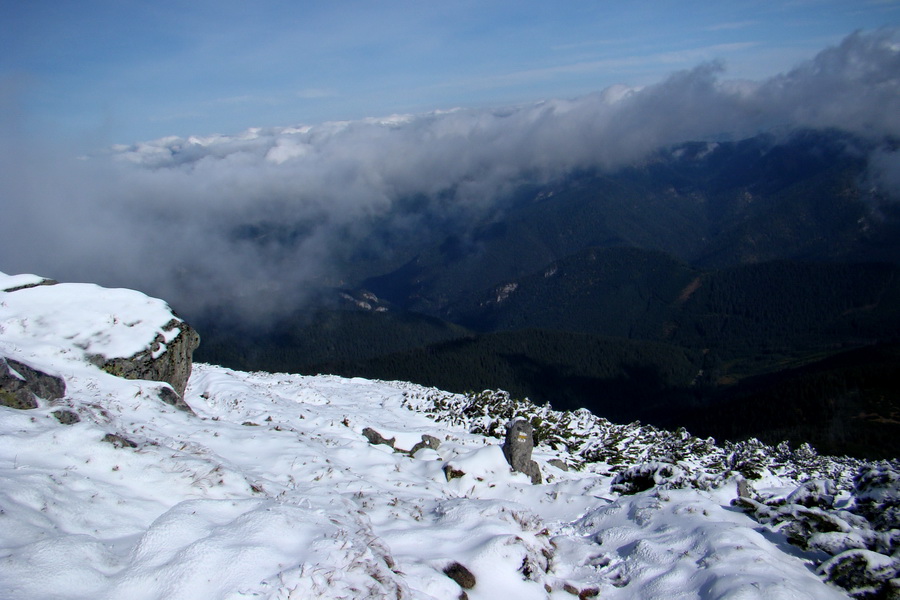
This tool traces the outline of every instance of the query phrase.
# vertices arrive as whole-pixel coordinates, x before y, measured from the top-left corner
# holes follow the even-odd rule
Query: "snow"
[[[165,302],[128,289],[108,289],[93,284],[77,283],[59,283],[0,293],[0,352],[23,359],[51,360],[69,355],[70,360],[79,361],[94,354],[109,358],[128,358],[149,347],[159,334],[165,341],[154,354],[158,355],[165,351],[165,344],[175,338],[180,330],[169,326],[173,318],[171,310]],[[9,279],[7,275],[0,282],[5,288]]]
[[[468,566],[478,582],[466,595],[475,599],[571,597],[562,587],[598,588],[603,598],[696,598],[703,591],[716,598],[846,598],[820,581],[802,560],[787,554],[746,516],[727,506],[732,494],[686,490],[652,490],[610,501],[608,476],[554,470],[554,483],[533,487],[526,476],[510,472],[496,441],[439,423],[403,407],[405,386],[382,382],[241,372],[197,364],[185,395],[198,417],[157,403],[141,382],[69,377],[67,399],[83,419],[72,427],[58,424],[47,407],[28,412],[0,408],[0,586],[9,600],[32,598],[388,598],[458,598],[460,587],[442,573],[452,561]],[[367,426],[408,443],[425,432],[443,441],[437,451],[422,451],[414,457],[366,442],[360,431]],[[137,442],[136,449],[118,448],[100,440],[111,431]],[[464,476],[447,482],[444,464],[465,472]],[[529,560],[537,564],[531,581],[520,570]]]
[[[761,532],[755,530],[753,521],[741,513],[688,490],[653,490],[593,511],[580,520],[576,530],[594,540],[600,547],[592,549],[604,556],[602,569],[619,580],[621,587],[604,596],[608,598],[695,598],[699,589],[713,598],[767,599],[776,598],[793,599],[838,598],[846,597],[838,591],[821,587],[821,582],[799,560],[789,560],[780,549]]]
[[[456,600],[464,590],[444,572],[453,562],[467,567],[477,583],[465,592],[470,600],[572,598],[597,592],[602,599],[719,598],[848,598],[816,576],[810,559],[786,543],[784,535],[729,505],[736,492],[734,479],[708,490],[655,488],[627,496],[611,492],[613,476],[602,464],[566,472],[546,465],[554,457],[577,465],[578,457],[540,445],[534,451],[547,483],[538,486],[508,468],[497,440],[415,408],[422,398],[438,396],[453,404],[461,397],[405,383],[314,376],[240,372],[196,363],[184,397],[196,415],[177,410],[157,400],[154,382],[123,380],[85,366],[84,353],[125,356],[155,337],[171,316],[164,303],[127,290],[106,290],[81,283],[7,292],[0,297],[0,355],[12,352],[65,377],[66,398],[26,411],[0,407],[0,596],[6,600],[126,598],[138,600],[268,598],[272,599],[393,598]],[[361,431],[368,426],[396,441],[397,449],[368,443]],[[425,433],[441,440],[438,449],[406,453]],[[64,426],[52,415],[61,405],[75,411],[82,421]],[[121,448],[103,439],[110,433],[135,443]],[[571,427],[576,428],[586,414],[575,414]],[[451,468],[463,475],[447,479]]]
[[[4,291],[35,285],[39,285],[46,280],[42,277],[30,274],[8,275],[4,273],[0,272],[0,291]]]

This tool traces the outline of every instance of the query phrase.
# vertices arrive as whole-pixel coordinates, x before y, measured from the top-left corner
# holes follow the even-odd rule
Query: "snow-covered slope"
[[[10,328],[10,320],[0,322],[0,353],[41,344],[31,363],[59,373],[67,383],[65,396],[29,411],[0,407],[0,599],[128,599],[347,598],[498,599],[563,598],[847,598],[845,591],[824,582],[813,567],[823,559],[821,550],[801,550],[788,544],[777,523],[764,524],[732,505],[742,478],[735,462],[741,448],[722,449],[707,441],[635,426],[618,427],[584,413],[557,413],[497,395],[461,396],[400,382],[241,372],[196,364],[184,396],[196,415],[158,402],[155,382],[123,380],[103,372],[75,351],[50,351],[55,335],[64,349],[74,338],[65,317]],[[493,430],[513,412],[540,423],[535,456],[545,478],[541,486],[509,468]],[[795,490],[803,475],[757,455],[756,503]],[[110,308],[111,326],[152,314],[153,305]],[[698,451],[659,468],[678,440]],[[393,446],[370,443],[362,431],[368,427],[395,441]],[[825,469],[841,483],[840,474],[859,465],[837,461]],[[437,438],[441,445],[407,453],[425,434]],[[64,425],[54,413],[63,404],[81,419]],[[649,488],[626,494],[642,472]],[[22,291],[0,294],[0,307],[9,310],[9,297]],[[551,459],[580,468],[566,471],[550,464]]]

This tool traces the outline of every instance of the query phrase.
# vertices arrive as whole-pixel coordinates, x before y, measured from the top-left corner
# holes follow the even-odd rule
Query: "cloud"
[[[757,46],[757,42],[736,42],[725,44],[719,44],[670,52],[630,55],[597,60],[581,61],[540,68],[517,71],[505,74],[479,78],[465,82],[467,86],[484,88],[493,87],[511,86],[530,82],[548,80],[567,74],[586,73],[601,73],[628,68],[651,65],[665,65],[668,69],[681,64],[693,64],[711,57],[743,50]]]
[[[82,162],[18,136],[4,136],[0,149],[0,185],[5,207],[0,233],[0,270],[134,287],[162,297],[188,314],[221,304],[244,309],[247,314],[270,315],[297,307],[319,285],[336,285],[351,278],[366,255],[388,252],[410,239],[421,239],[460,229],[503,208],[499,200],[523,181],[545,181],[580,168],[614,169],[641,159],[657,148],[687,140],[743,137],[773,129],[834,126],[875,141],[900,135],[900,53],[896,30],[856,33],[789,72],[758,82],[723,81],[724,66],[714,62],[676,73],[657,84],[640,88],[613,87],[581,98],[492,110],[457,110],[287,128],[251,129],[241,134],[183,138],[173,137],[116,148]],[[874,181],[900,187],[897,154],[882,150],[873,163],[878,169]]]

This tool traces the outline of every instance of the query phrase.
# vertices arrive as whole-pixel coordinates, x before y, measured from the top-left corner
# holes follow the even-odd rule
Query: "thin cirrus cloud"
[[[730,22],[717,23],[703,28],[707,31],[728,31],[742,29],[757,25],[759,24],[759,21],[751,20],[746,21]]]
[[[874,141],[900,136],[900,38],[895,29],[853,34],[785,73],[754,82],[726,80],[721,63],[706,62],[641,88],[618,86],[569,100],[551,100],[499,109],[460,109],[296,127],[255,128],[238,135],[174,136],[113,148],[109,154],[73,162],[47,149],[4,140],[0,165],[0,190],[7,201],[0,240],[4,272],[34,272],[58,278],[134,287],[162,296],[188,314],[224,303],[245,310],[247,315],[269,315],[296,308],[309,289],[347,280],[346,260],[355,250],[388,251],[385,240],[435,236],[464,227],[502,208],[498,200],[524,180],[549,180],[580,168],[614,169],[644,157],[658,147],[689,140],[747,136],[774,128],[837,127]],[[872,159],[872,179],[887,187],[900,183],[898,153],[881,150]]]
[[[506,85],[519,85],[526,82],[550,80],[564,75],[598,73],[626,69],[632,69],[643,66],[685,65],[726,55],[731,52],[745,50],[756,46],[757,42],[736,42],[668,52],[645,54],[636,54],[586,61],[562,64],[543,68],[526,70],[491,76],[465,82],[453,82],[453,86],[492,87],[500,87]]]
[[[339,95],[335,89],[321,88],[305,88],[307,89],[302,89],[295,92],[295,97],[303,99],[316,99],[331,98]]]

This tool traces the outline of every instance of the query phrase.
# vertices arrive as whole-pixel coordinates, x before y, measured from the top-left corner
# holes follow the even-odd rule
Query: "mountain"
[[[180,332],[190,331],[163,303],[137,292],[74,284],[39,285],[41,277],[0,276],[0,351],[15,381],[27,381],[38,371],[61,382],[62,394],[32,391],[33,408],[0,406],[0,586],[6,599],[124,597],[146,599],[310,598],[496,599],[696,597],[712,591],[720,598],[888,598],[900,570],[895,539],[900,464],[820,456],[807,445],[725,444],[638,424],[618,425],[584,411],[560,412],[496,392],[454,394],[409,383],[236,371],[206,364],[191,364],[181,410],[158,395],[169,383],[124,377],[128,371],[104,369],[92,356],[114,357],[139,364],[148,343],[156,360],[175,352],[173,319]],[[540,483],[510,468],[501,440],[512,421],[530,433]]]
[[[481,388],[501,388],[560,409],[584,407],[622,423],[635,419],[665,427],[684,426],[718,438],[811,441],[831,452],[887,458],[900,453],[900,429],[887,436],[900,408],[900,389],[875,369],[863,373],[853,369],[857,349],[894,347],[900,340],[900,206],[868,184],[868,160],[874,144],[835,130],[806,130],[778,136],[769,134],[737,141],[693,142],[662,149],[640,163],[610,173],[583,169],[551,182],[527,182],[496,202],[497,210],[465,227],[450,222],[411,236],[376,235],[369,252],[348,252],[345,287],[318,294],[328,299],[235,341],[234,316],[198,316],[208,334],[199,359],[238,368],[410,380],[459,392]],[[808,402],[781,389],[805,365],[818,365],[802,379],[810,390],[830,380],[846,392],[829,400],[842,408],[809,414]],[[753,418],[737,419],[716,407],[749,401],[755,402]],[[789,423],[777,418],[785,402],[795,416]],[[414,210],[421,204],[411,198],[402,208]]]
[[[803,131],[783,139],[767,135],[736,142],[690,143],[659,151],[641,164],[612,173],[580,172],[539,187],[527,187],[506,201],[506,212],[465,231],[434,242],[399,268],[361,281],[360,286],[407,309],[435,314],[463,294],[484,290],[505,280],[513,280],[591,247],[625,247],[660,251],[694,266],[719,268],[781,259],[811,261],[900,261],[900,242],[886,234],[896,229],[896,215],[877,212],[879,199],[860,185],[867,171],[861,141],[835,131]]]

